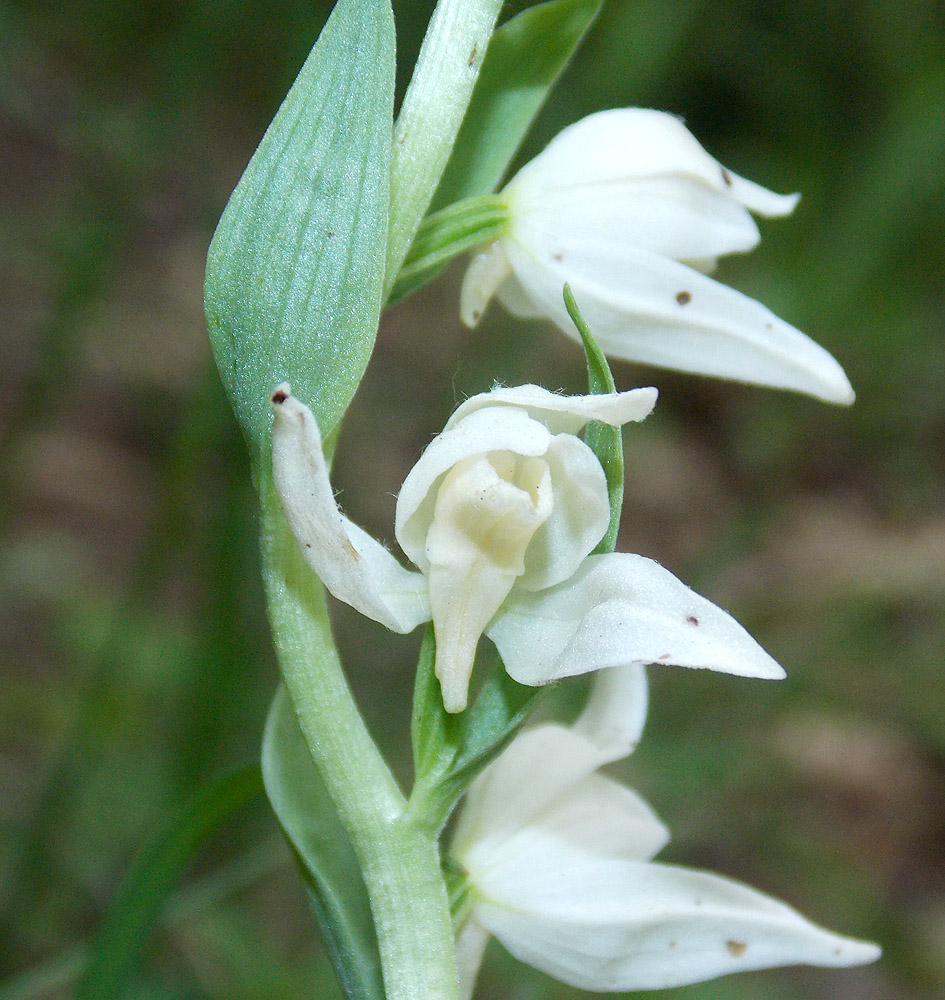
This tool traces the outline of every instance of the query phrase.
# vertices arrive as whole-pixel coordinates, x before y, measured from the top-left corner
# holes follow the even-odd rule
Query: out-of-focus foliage
[[[719,870],[786,898],[832,928],[880,940],[887,952],[879,965],[855,971],[784,970],[658,994],[671,1000],[931,999],[945,992],[945,615],[945,345],[941,278],[945,241],[945,12],[935,0],[818,0],[812,4],[611,0],[528,140],[533,153],[563,125],[602,107],[640,103],[679,113],[719,160],[768,187],[805,193],[793,219],[764,223],[760,249],[724,265],[723,276],[823,342],[844,365],[859,395],[850,411],[798,397],[619,365],[617,385],[659,384],[662,398],[653,418],[627,431],[623,548],[653,556],[741,619],[789,671],[781,685],[654,668],[651,721],[639,752],[623,767],[675,832],[666,857]],[[206,780],[255,761],[275,675],[257,579],[254,515],[245,451],[210,363],[201,309],[202,266],[210,235],[231,189],[314,39],[329,6],[325,2],[25,0],[0,6],[0,212],[3,363],[0,367],[0,615],[4,647],[0,723],[1,998],[67,996],[84,951],[132,858],[179,801]],[[584,376],[581,349],[540,324],[516,325],[496,307],[473,335],[457,327],[456,271],[392,311],[338,447],[335,475],[350,515],[376,534],[392,536],[393,497],[406,471],[457,400],[500,379],[580,390]],[[137,997],[334,998],[338,992],[274,821],[261,806],[226,828],[181,883],[145,951]],[[380,743],[408,774],[410,670],[419,638],[394,639],[342,608],[337,613],[353,681]],[[491,948],[480,996],[562,1000],[579,995],[524,968]],[[433,3],[398,2],[401,83]]]

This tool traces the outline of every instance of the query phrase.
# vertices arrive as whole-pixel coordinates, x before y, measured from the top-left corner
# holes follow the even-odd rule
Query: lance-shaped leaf
[[[334,427],[353,395],[371,353],[379,317],[385,260],[394,64],[394,32],[389,0],[339,0],[309,57],[260,144],[229,201],[209,250],[206,289],[206,312],[211,341],[224,384],[257,461],[266,448],[270,415],[267,402],[274,386],[287,378],[313,409],[325,434]]]
[[[266,725],[262,754],[262,770],[267,795],[303,870],[314,911],[328,951],[347,996],[353,1000],[383,1000],[384,995],[376,935],[367,894],[354,851],[303,738],[291,702],[283,687],[278,689]]]

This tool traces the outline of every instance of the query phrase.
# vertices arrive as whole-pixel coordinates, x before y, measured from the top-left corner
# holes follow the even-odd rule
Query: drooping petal
[[[555,511],[549,464],[539,457],[525,458],[503,451],[473,455],[454,464],[437,488],[434,515],[427,534],[425,552],[429,566],[427,573],[430,604],[436,640],[435,675],[440,679],[445,710],[453,713],[464,710],[479,637],[518,579],[526,572],[525,555],[535,534]]]
[[[461,1000],[471,1000],[477,976],[490,936],[488,932],[473,920],[467,920],[460,929],[456,938],[456,963],[459,980]]]
[[[486,874],[488,881],[476,882],[480,900],[474,907],[473,918],[498,938],[513,955],[560,980],[580,988],[599,991],[658,989],[688,984],[739,971],[791,965],[848,966],[873,961],[881,954],[875,945],[835,935],[811,923],[788,906],[750,888],[716,875],[652,863],[609,859],[574,850],[569,842],[536,837],[530,847],[521,842],[519,851]]]
[[[473,256],[465,274],[460,293],[460,314],[462,322],[471,329],[477,325],[490,301],[498,288],[511,274],[511,269],[502,247],[501,241],[496,241]]]
[[[633,663],[598,672],[594,677],[587,703],[570,730],[592,742],[599,748],[606,762],[612,762],[628,756],[634,751],[641,737],[645,723],[648,705],[648,687],[645,667],[640,664]]]
[[[496,387],[489,392],[470,397],[455,410],[446,426],[447,431],[478,410],[489,407],[512,407],[524,410],[534,419],[540,421],[554,434],[578,434],[589,421],[599,421],[616,427],[646,419],[655,405],[659,390],[651,386],[622,392],[593,395],[566,395],[555,393],[536,385],[527,384],[514,387]],[[557,295],[561,299],[561,288]]]
[[[291,394],[288,384],[284,382],[273,394],[272,466],[274,483],[289,525],[306,561],[334,596],[394,631],[406,633],[431,617],[423,575],[405,570],[384,547],[343,515],[335,502],[317,423],[311,411]]]
[[[608,356],[807,393],[829,402],[851,404],[855,395],[841,367],[827,351],[756,301],[680,263],[625,243],[618,246],[573,235],[559,235],[552,249],[543,233],[531,231],[527,243],[509,241],[505,248],[519,283],[533,302],[540,303],[546,315],[571,337],[577,334],[561,300],[561,287],[569,282],[579,307],[603,350]]]
[[[711,669],[736,675],[773,679],[783,678],[783,670],[730,615],[689,589],[659,564],[642,556],[624,553],[589,556],[572,579],[557,587],[536,593],[514,590],[486,632],[494,641],[511,676],[523,684],[539,685],[559,678],[631,663],[660,663]]]

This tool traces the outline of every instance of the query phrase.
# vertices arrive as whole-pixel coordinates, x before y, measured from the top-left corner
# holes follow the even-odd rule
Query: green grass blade
[[[262,782],[259,768],[251,767],[218,781],[201,790],[172,820],[166,828],[146,850],[130,873],[92,946],[86,970],[76,989],[75,1000],[110,1000],[121,995],[142,944],[147,936],[171,887],[193,858],[206,838],[221,827],[231,815],[262,792]]]
[[[549,0],[524,11],[504,24],[494,34],[487,51],[473,97],[433,204],[435,209],[459,200],[493,191],[498,185],[550,90],[601,8],[602,0]]]

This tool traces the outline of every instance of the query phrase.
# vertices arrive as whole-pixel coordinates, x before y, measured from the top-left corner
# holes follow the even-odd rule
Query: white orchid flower
[[[761,238],[751,215],[780,216],[791,214],[799,195],[777,195],[726,170],[703,149],[679,119],[660,111],[632,108],[598,112],[565,129],[502,190],[509,216],[500,239],[474,257],[463,282],[460,311],[465,324],[474,327],[494,294],[517,316],[548,318],[573,338],[577,334],[562,301],[562,285],[569,283],[584,316],[607,356],[803,392],[832,403],[850,404],[855,396],[841,367],[824,349],[754,300],[707,277],[721,255],[751,250]]]
[[[728,614],[690,590],[656,562],[631,554],[590,555],[608,527],[610,512],[604,471],[591,449],[575,435],[592,419],[616,426],[645,418],[655,404],[656,389],[646,388],[604,395],[562,396],[533,385],[495,389],[463,402],[408,475],[397,500],[395,534],[403,550],[420,572],[406,570],[389,551],[346,518],[335,503],[317,425],[311,411],[282,384],[273,395],[272,456],[274,483],[288,521],[306,559],[331,594],[394,631],[405,633],[432,618],[436,641],[435,669],[447,711],[463,711],[479,637],[484,633],[493,640],[511,677],[530,686],[619,664],[658,662],[765,678],[781,678],[784,672]]]
[[[570,985],[593,991],[651,990],[690,984],[733,972],[795,964],[847,966],[873,961],[881,954],[877,945],[838,936],[812,924],[790,907],[744,885],[712,874],[651,861],[670,836],[646,802],[628,787],[597,772],[601,766],[631,754],[640,736],[646,711],[646,682],[642,666],[632,665],[599,673],[587,708],[573,727],[547,724],[522,732],[471,786],[449,852],[467,874],[467,916],[456,941],[465,996],[470,998],[487,939],[494,935],[515,957]]]

